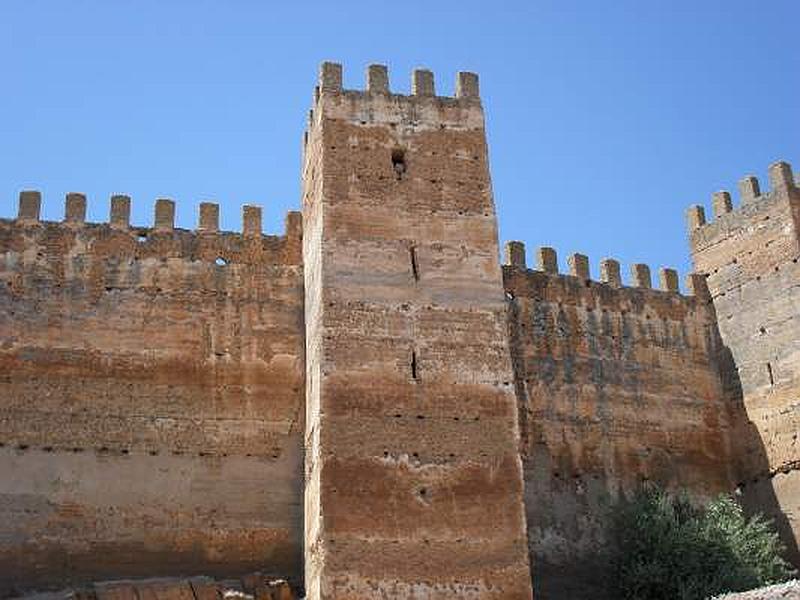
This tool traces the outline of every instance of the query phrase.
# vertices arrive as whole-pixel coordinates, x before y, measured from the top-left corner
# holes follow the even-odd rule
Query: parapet
[[[334,94],[357,91],[358,90],[344,90],[343,85],[343,73],[342,64],[327,61],[320,64],[318,93],[329,93]],[[363,93],[376,94],[393,94],[390,90],[388,70],[387,65],[377,64],[372,64],[367,67],[366,74],[366,87]],[[420,96],[435,97],[435,85],[433,72],[424,68],[417,68],[412,71],[411,84],[411,96]],[[462,99],[479,99],[479,82],[477,74],[470,72],[458,72],[456,76],[455,89],[455,98]]]
[[[736,224],[732,222],[738,218],[747,219],[751,216],[757,214],[763,206],[773,201],[783,198],[790,198],[800,202],[800,192],[793,178],[791,166],[787,162],[779,161],[769,166],[769,176],[770,190],[766,193],[762,194],[758,179],[754,176],[749,175],[741,179],[738,184],[738,189],[740,200],[740,206],[735,208],[730,192],[723,190],[712,193],[712,220],[707,221],[704,207],[700,205],[691,205],[687,211],[687,223],[690,235],[695,236],[700,232],[704,235],[713,234],[714,225],[724,229]]]
[[[558,277],[567,277],[580,280],[587,287],[599,285],[617,289],[622,288],[630,289],[651,290],[652,286],[651,271],[649,265],[638,263],[631,265],[630,286],[624,286],[622,281],[620,263],[612,258],[605,258],[600,261],[599,267],[600,277],[599,281],[592,281],[591,276],[589,259],[585,254],[573,253],[567,259],[569,270],[568,274],[560,274],[556,250],[550,247],[541,247],[536,250],[536,266],[533,272]],[[510,241],[505,244],[504,268],[520,271],[528,271],[526,261],[525,244],[520,241]],[[659,288],[652,292],[680,295],[678,272],[674,268],[661,267],[658,272]],[[707,300],[708,292],[704,275],[692,273],[688,276],[686,282],[686,296],[696,296]]]
[[[292,211],[287,214],[283,236],[264,235],[262,231],[262,217],[261,206],[245,205],[242,210],[242,233],[219,230],[219,206],[211,202],[201,202],[197,229],[192,231],[175,227],[175,203],[171,199],[160,198],[155,201],[153,227],[140,227],[130,225],[131,199],[125,195],[112,195],[110,202],[109,223],[86,223],[87,197],[81,193],[67,193],[64,205],[64,219],[60,222],[41,221],[41,195],[39,191],[26,190],[19,194],[17,219],[0,219],[0,225],[10,228],[64,228],[73,234],[126,236],[139,247],[158,243],[162,248],[165,238],[174,237],[178,248],[196,248],[197,244],[203,246],[209,256],[214,253],[215,245],[224,264],[230,261],[222,254],[241,256],[245,247],[249,247],[248,254],[255,260],[257,254],[265,258],[265,252],[286,264],[302,264],[302,218],[299,212]],[[263,252],[253,253],[252,243],[262,246]]]
[[[309,127],[313,127],[316,117],[323,112],[337,118],[346,118],[365,125],[383,122],[396,123],[413,120],[416,126],[421,126],[451,122],[455,124],[467,124],[471,126],[482,126],[483,120],[480,99],[479,82],[477,74],[469,72],[457,72],[453,96],[437,95],[434,72],[424,68],[413,69],[411,76],[410,94],[391,91],[388,68],[380,63],[367,66],[364,90],[352,90],[343,88],[343,71],[341,63],[323,62],[320,67],[318,83],[314,93],[314,107],[309,116]],[[418,111],[410,108],[414,106],[425,106],[426,110]]]

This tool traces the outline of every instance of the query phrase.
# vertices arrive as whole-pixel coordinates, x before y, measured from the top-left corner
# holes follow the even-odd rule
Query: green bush
[[[647,487],[615,509],[611,534],[611,586],[615,598],[637,600],[701,600],[720,593],[746,590],[787,580],[795,573],[783,558],[784,548],[770,522],[760,515],[747,520],[740,505],[732,497],[722,496],[705,507],[694,507],[686,497],[670,495],[654,487]]]

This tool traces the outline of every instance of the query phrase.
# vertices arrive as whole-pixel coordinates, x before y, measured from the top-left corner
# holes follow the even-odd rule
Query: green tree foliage
[[[787,580],[795,573],[783,558],[784,548],[770,522],[761,516],[746,518],[740,505],[732,497],[722,496],[705,507],[698,507],[691,504],[686,497],[670,495],[654,487],[641,490],[632,500],[620,504],[615,510],[612,528],[611,585],[615,598],[635,600],[700,600],[725,592],[746,590]]]

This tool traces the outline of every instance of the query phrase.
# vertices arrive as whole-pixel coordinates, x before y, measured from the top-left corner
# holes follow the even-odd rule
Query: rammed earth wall
[[[302,232],[299,214],[290,214],[284,236],[262,236],[259,209],[246,207],[244,234],[217,232],[214,205],[203,205],[202,230],[189,231],[172,228],[173,203],[158,201],[155,228],[128,227],[129,199],[113,198],[111,224],[84,223],[85,199],[77,194],[68,196],[65,223],[39,222],[39,194],[24,193],[17,221],[0,220],[0,583],[2,589],[135,575],[247,572],[266,566],[281,575],[299,578],[302,560],[302,451],[304,386]]]
[[[424,598],[530,598],[532,583],[538,600],[601,597],[607,574],[601,561],[610,506],[648,480],[701,499],[735,489],[750,509],[775,516],[796,563],[800,488],[798,308],[800,193],[785,162],[771,166],[768,194],[752,176],[741,181],[742,206],[735,209],[726,191],[713,195],[714,221],[707,224],[701,207],[689,209],[690,238],[696,272],[681,295],[676,272],[662,268],[656,290],[647,265],[632,265],[629,286],[623,285],[619,263],[606,258],[593,281],[587,256],[571,255],[569,274],[559,274],[555,250],[540,248],[535,269],[528,269],[523,244],[511,242],[501,266],[482,108],[475,74],[459,73],[454,97],[437,96],[432,72],[415,70],[410,95],[391,93],[386,67],[371,65],[364,91],[344,90],[340,65],[324,63],[303,142],[302,213],[289,213],[283,236],[262,235],[260,208],[244,207],[242,233],[219,232],[217,205],[201,203],[197,231],[175,229],[173,202],[157,200],[153,228],[130,226],[130,198],[112,197],[109,224],[85,223],[86,197],[68,194],[62,223],[41,222],[39,193],[22,192],[16,219],[0,219],[0,593],[119,577],[204,574],[226,576],[258,571],[304,581],[309,599]]]
[[[600,551],[607,545],[608,508],[647,481],[686,491],[699,500],[731,489],[728,409],[722,398],[717,362],[721,346],[704,280],[695,276],[688,281],[695,295],[679,295],[674,271],[661,271],[662,290],[650,289],[650,274],[644,265],[633,265],[632,279],[640,287],[623,287],[616,261],[602,261],[601,281],[591,281],[587,258],[581,255],[570,256],[571,275],[558,275],[555,251],[540,248],[537,270],[525,269],[524,248],[515,242],[508,247],[504,278],[509,307],[508,317],[522,432],[522,455],[525,468],[527,521],[536,590],[541,598],[573,598],[598,597],[606,580]]]

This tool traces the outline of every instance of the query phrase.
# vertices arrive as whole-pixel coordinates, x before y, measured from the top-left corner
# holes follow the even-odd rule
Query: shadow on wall
[[[592,330],[590,315],[579,327],[570,312],[551,301],[549,309],[542,293],[524,299],[515,293],[520,287],[514,271],[507,269],[507,287],[511,344],[518,404],[525,483],[525,495],[534,595],[538,600],[576,600],[609,598],[610,569],[605,557],[611,509],[646,480],[705,502],[723,493],[736,493],[749,514],[760,512],[774,520],[795,566],[798,554],[787,509],[787,490],[777,494],[771,480],[768,451],[745,410],[741,385],[729,351],[720,340],[712,305],[702,321],[692,321],[682,313],[675,313],[675,321],[690,329],[687,334],[665,326],[661,334],[648,325],[652,318],[620,317],[621,335],[613,328]],[[586,345],[562,342],[583,331],[595,333]],[[542,274],[525,275],[526,281],[536,283]],[[671,306],[682,299],[662,297]],[[651,356],[658,351],[658,366],[654,368]]]
[[[733,357],[729,349],[725,346],[721,359],[721,369],[726,396],[729,400],[731,413],[733,454],[736,459],[734,476],[736,480],[735,493],[749,516],[760,513],[772,520],[787,550],[786,557],[795,568],[800,568],[800,553],[790,517],[791,513],[787,514],[786,500],[800,497],[800,472],[796,469],[784,471],[780,469],[776,470],[770,463],[768,451],[758,427],[750,418],[745,404],[743,391]],[[775,484],[778,479],[785,491],[782,495],[784,499],[783,506],[778,497]],[[797,492],[792,494],[792,488]]]
[[[537,440],[529,451],[525,464],[532,571],[535,597],[539,600],[560,600],[611,599],[609,588],[609,568],[603,549],[606,543],[606,528],[613,506],[629,488],[612,474],[603,472],[595,475],[567,476],[570,467],[563,457],[554,456],[551,448],[541,440]],[[741,387],[727,348],[723,348],[721,359],[725,395],[730,413],[730,434],[731,452],[734,460],[725,476],[731,483],[728,491],[735,494],[749,516],[760,512],[773,521],[787,549],[787,557],[796,568],[800,564],[800,555],[790,519],[785,510],[787,492],[783,492],[783,509],[772,482],[782,474],[771,472],[766,448],[756,426],[749,420],[742,397]],[[675,467],[668,463],[669,457],[665,452],[664,461],[653,475],[652,480],[669,487]],[[796,471],[783,476],[797,478],[787,485],[800,486],[800,472]],[[698,496],[698,489],[689,489],[691,495]]]

